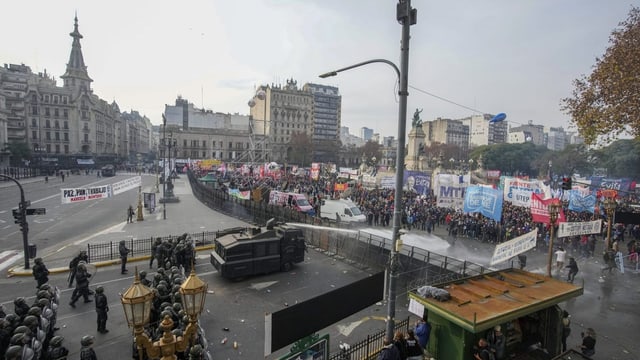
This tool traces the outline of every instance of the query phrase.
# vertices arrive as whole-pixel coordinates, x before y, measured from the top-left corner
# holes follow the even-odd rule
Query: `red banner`
[[[560,200],[557,198],[553,198],[544,200],[539,197],[536,193],[532,193],[531,202],[531,213],[533,221],[541,223],[550,224],[549,209],[549,204],[556,204],[560,205]],[[557,222],[566,222],[565,214],[560,206],[559,210]]]

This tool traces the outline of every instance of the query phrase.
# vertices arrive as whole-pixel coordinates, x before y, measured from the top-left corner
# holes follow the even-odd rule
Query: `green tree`
[[[607,177],[627,177],[635,179],[640,179],[640,140],[635,140],[625,139],[623,140],[618,140],[606,147],[593,151],[594,162],[596,167],[607,168]]]
[[[574,89],[571,97],[562,100],[561,109],[571,115],[571,122],[575,125],[587,144],[594,144],[600,139],[609,142],[622,133],[628,133],[637,138],[640,134],[640,76],[640,8],[632,7],[626,20],[620,23],[618,27],[612,33],[609,39],[610,45],[602,58],[597,58],[591,74],[580,78],[573,81]]]
[[[298,132],[293,134],[292,135],[289,144],[288,150],[288,154],[287,158],[290,163],[294,163],[304,167],[305,166],[310,166],[311,156],[313,152],[313,144],[310,137],[306,133],[302,132]]]
[[[374,165],[372,160],[375,156],[377,162],[382,158],[381,147],[379,143],[369,140],[361,147],[357,149],[357,154],[363,154],[365,161],[368,165]]]
[[[11,155],[11,166],[18,166],[22,165],[22,160],[30,160],[32,156],[32,152],[30,146],[25,142],[19,142],[15,143],[7,143],[6,149]]]
[[[550,151],[545,146],[537,146],[532,143],[528,142],[520,144],[510,144],[506,143],[491,145],[486,145],[475,148],[471,153],[470,157],[475,161],[482,157],[483,168],[491,170],[500,170],[503,174],[508,175],[525,174],[533,177],[537,177],[541,171],[540,167],[536,168],[534,161],[539,158],[544,158],[545,154]]]

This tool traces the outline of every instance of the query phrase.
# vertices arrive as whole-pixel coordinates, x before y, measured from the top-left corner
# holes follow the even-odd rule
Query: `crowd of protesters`
[[[477,213],[466,214],[460,210],[438,206],[435,193],[420,194],[406,190],[402,192],[404,208],[402,210],[401,227],[408,229],[414,229],[430,232],[437,228],[443,228],[452,239],[469,239],[496,244],[509,240],[527,233],[538,228],[538,248],[546,251],[549,244],[550,230],[548,224],[534,222],[529,207],[516,206],[509,202],[504,202],[501,220],[496,221]],[[306,176],[287,175],[277,178],[227,172],[225,182],[229,188],[247,190],[259,187],[306,194],[311,205],[315,208],[318,215],[322,200],[346,196],[355,202],[366,216],[368,226],[379,227],[388,227],[392,225],[395,190],[387,188],[367,188],[350,181],[346,191],[335,191],[335,184],[341,181],[334,176],[324,176],[315,181]],[[555,244],[571,250],[574,255],[586,257],[593,257],[598,234],[562,238]],[[632,238],[627,244],[626,254],[633,261],[637,262],[639,257],[637,243],[640,239],[640,226],[617,224],[612,224],[612,238],[622,243],[625,235]],[[607,237],[607,219],[603,210],[598,214],[570,211],[566,200],[563,204],[563,211],[568,222],[578,222],[602,219],[603,224],[600,236]],[[633,194],[622,194],[618,200],[620,209],[632,210],[628,205],[637,200]]]

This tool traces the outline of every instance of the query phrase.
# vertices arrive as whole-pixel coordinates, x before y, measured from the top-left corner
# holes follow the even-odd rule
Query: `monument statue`
[[[422,109],[417,109],[416,107],[416,109],[413,116],[412,123],[412,127],[414,127],[414,128],[422,125],[422,121],[420,118],[420,113],[424,110]]]

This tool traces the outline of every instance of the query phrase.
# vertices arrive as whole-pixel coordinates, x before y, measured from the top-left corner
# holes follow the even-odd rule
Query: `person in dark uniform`
[[[46,355],[45,356],[45,360],[66,360],[68,353],[68,349],[62,345],[64,338],[61,336],[55,336],[50,340]]]
[[[72,295],[71,302],[68,304],[75,309],[75,303],[81,296],[84,298],[84,302],[88,303],[93,301],[89,297],[89,279],[92,275],[88,273],[84,264],[79,264],[76,276],[76,287]]]
[[[126,243],[124,239],[119,242],[119,252],[121,260],[121,274],[125,274],[129,271],[126,268],[127,259],[128,257],[128,253],[131,251],[126,247]]]
[[[104,289],[102,286],[98,286],[95,291],[95,304],[97,316],[97,331],[103,334],[110,332],[106,327],[107,318],[108,318],[107,314],[109,310],[107,298],[104,293]]]
[[[149,268],[151,269],[153,266],[154,259],[156,259],[158,264],[161,264],[158,257],[158,260],[157,258],[158,254],[158,247],[161,246],[162,242],[160,236],[153,241],[151,248],[151,255],[150,259]]]
[[[81,341],[80,360],[97,360],[97,356],[93,348],[94,340],[96,339],[92,336],[90,335],[86,335],[81,338]]]
[[[33,275],[37,282],[37,288],[39,289],[41,285],[45,284],[49,281],[48,274],[49,276],[49,271],[43,262],[43,259],[38,257],[34,261],[34,265],[32,271]]]
[[[133,219],[134,211],[132,205],[130,205],[127,210],[127,223],[133,223]]]
[[[77,267],[81,261],[88,263],[88,257],[87,252],[83,250],[77,255],[73,258],[69,264],[69,276],[68,280],[69,284],[69,287],[72,287],[74,282],[76,273],[77,271]]]

